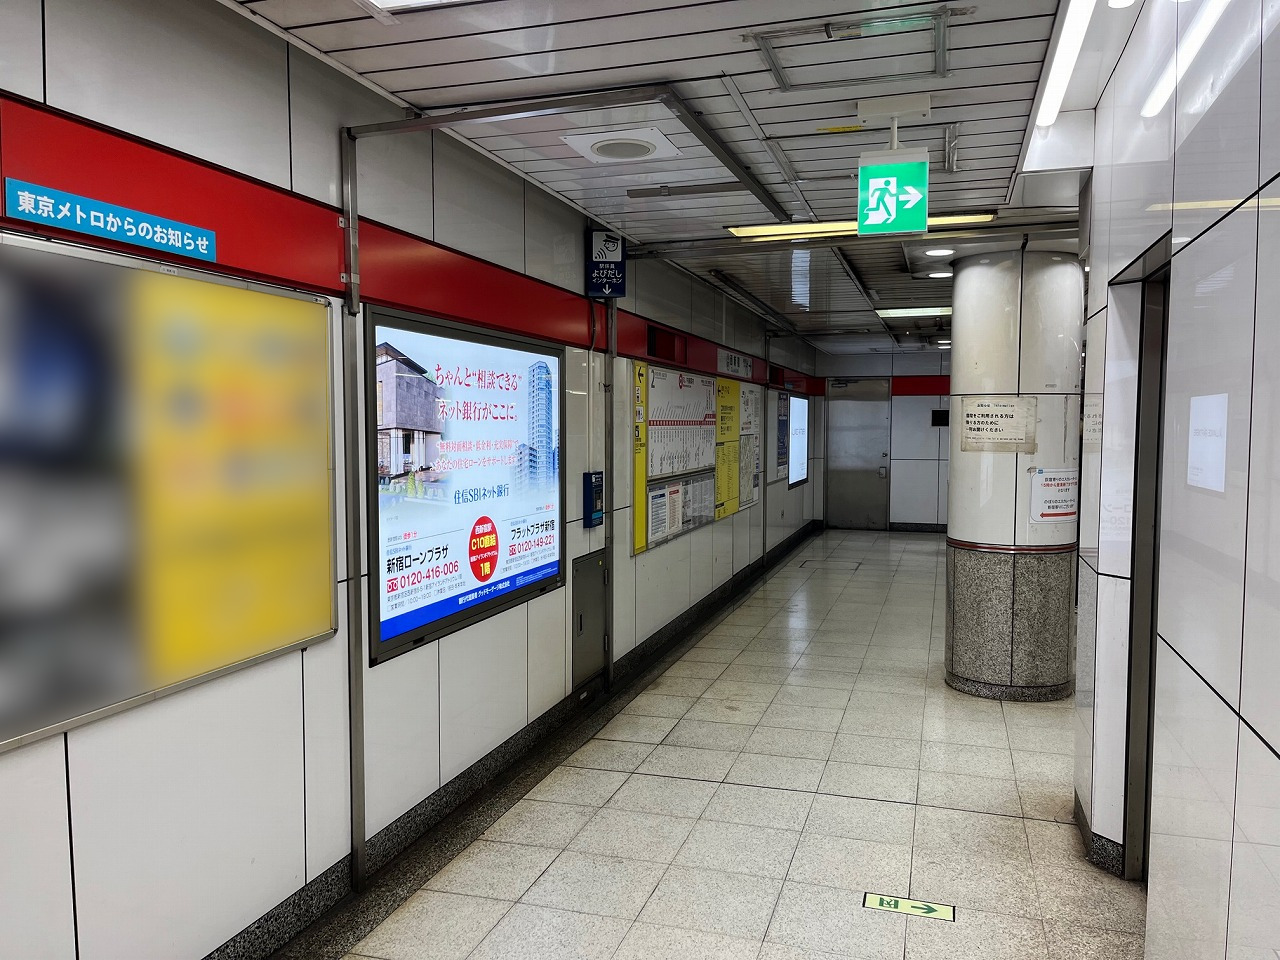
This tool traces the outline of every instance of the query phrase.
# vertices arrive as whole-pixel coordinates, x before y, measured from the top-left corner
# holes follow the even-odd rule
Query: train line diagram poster
[[[560,461],[560,359],[556,352],[470,341],[397,327],[376,327],[373,380],[376,392],[376,538],[374,582],[378,584],[378,633],[374,651],[394,649],[396,640],[408,641],[448,632],[450,621],[470,620],[482,609],[560,579],[562,551]]]

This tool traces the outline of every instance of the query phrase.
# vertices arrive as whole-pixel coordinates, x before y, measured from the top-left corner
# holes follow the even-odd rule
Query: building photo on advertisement
[[[558,583],[561,577],[560,358],[556,353],[463,338],[420,323],[374,328],[373,372],[376,466],[376,568],[378,575],[377,635],[372,642],[375,658],[414,642],[442,635],[503,602]]]

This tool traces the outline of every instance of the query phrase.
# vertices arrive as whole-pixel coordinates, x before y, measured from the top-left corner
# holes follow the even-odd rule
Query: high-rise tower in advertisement
[[[548,484],[555,480],[553,465],[555,426],[553,422],[553,380],[548,364],[539,360],[528,367],[529,393],[528,426],[528,444],[536,453],[536,462],[532,479],[538,484]]]

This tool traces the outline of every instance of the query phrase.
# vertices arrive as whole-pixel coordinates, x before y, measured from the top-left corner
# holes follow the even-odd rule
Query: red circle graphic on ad
[[[478,581],[486,583],[493,575],[497,566],[499,554],[498,537],[495,524],[489,516],[482,516],[474,523],[469,540],[469,562],[473,574]]]

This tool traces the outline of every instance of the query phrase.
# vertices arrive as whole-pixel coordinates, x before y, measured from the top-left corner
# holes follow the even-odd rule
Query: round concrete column
[[[1021,251],[968,257],[955,262],[952,328],[949,509],[947,560],[946,683],[961,691],[986,698],[1028,701],[1058,700],[1071,694],[1074,687],[1073,603],[1076,561],[1083,280],[1083,272],[1075,255]]]

